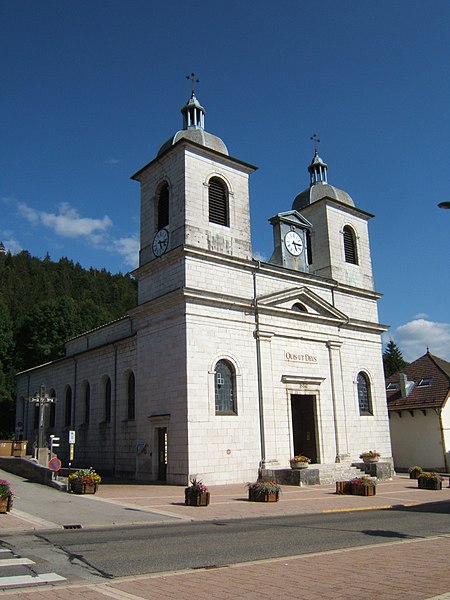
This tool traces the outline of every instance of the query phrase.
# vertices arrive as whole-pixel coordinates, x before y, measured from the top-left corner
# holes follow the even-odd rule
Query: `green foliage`
[[[385,349],[383,353],[383,359],[384,373],[386,378],[400,371],[405,368],[409,364],[403,358],[402,354],[400,350],[393,340],[390,340]]]
[[[43,260],[31,256],[26,250],[16,255],[0,254],[0,418],[2,430],[12,432],[14,428],[15,373],[31,367],[63,356],[65,340],[121,317],[137,304],[137,284],[130,275],[112,274],[103,269],[85,269],[65,257],[54,263],[47,254]]]

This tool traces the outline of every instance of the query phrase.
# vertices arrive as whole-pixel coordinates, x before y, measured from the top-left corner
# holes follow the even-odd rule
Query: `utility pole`
[[[49,459],[48,449],[45,445],[45,409],[46,405],[55,401],[55,398],[50,398],[46,392],[46,388],[44,384],[41,384],[39,391],[35,393],[34,397],[30,398],[30,402],[35,403],[39,408],[39,422],[38,437],[37,458],[39,463],[46,467]]]

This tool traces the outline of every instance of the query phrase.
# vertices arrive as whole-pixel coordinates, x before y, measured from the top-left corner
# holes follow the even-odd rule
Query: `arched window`
[[[135,419],[135,377],[133,372],[131,372],[128,378],[127,401],[128,405],[127,406],[127,417],[130,421]]]
[[[229,227],[229,213],[228,190],[224,182],[219,177],[212,177],[209,182],[209,222]]]
[[[70,386],[69,385],[66,389],[65,398],[65,404],[64,425],[67,426],[71,426],[72,414],[72,390]]]
[[[111,421],[111,381],[108,376],[105,381],[104,388],[104,421],[108,423]]]
[[[215,367],[215,410],[216,414],[236,414],[235,372],[231,363],[225,360],[219,360]]]
[[[292,306],[292,310],[299,312],[308,312],[306,306],[299,302],[297,302]]]
[[[360,372],[357,377],[357,387],[358,399],[360,415],[373,415],[371,393],[369,380],[366,374],[362,372]]]
[[[84,424],[88,424],[90,420],[90,407],[91,391],[89,382],[87,382],[84,389]]]
[[[169,223],[169,188],[168,183],[164,182],[161,187],[159,191],[157,207],[157,226],[158,230],[166,227]]]
[[[357,265],[358,261],[356,238],[354,231],[350,226],[346,225],[343,229],[343,235],[344,251],[345,261],[349,263]]]

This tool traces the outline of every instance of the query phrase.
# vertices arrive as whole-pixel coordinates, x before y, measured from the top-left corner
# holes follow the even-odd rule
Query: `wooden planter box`
[[[376,488],[375,486],[371,486],[360,484],[356,484],[352,483],[351,486],[351,494],[354,495],[368,496],[372,496],[376,495]]]
[[[0,513],[4,514],[12,510],[14,498],[14,496],[10,495],[12,496],[4,496],[0,497]]]
[[[70,481],[70,491],[77,494],[95,494],[98,488],[98,484],[87,484],[77,481]]]
[[[437,481],[433,479],[429,479],[421,477],[419,477],[417,481],[418,481],[418,488],[420,489],[435,490],[442,490],[442,482],[441,480]]]
[[[352,493],[352,485],[351,481],[337,481],[336,484],[336,494],[346,494],[351,495]]]
[[[264,492],[257,490],[249,489],[249,501],[256,502],[279,502],[279,491],[271,492]]]
[[[185,488],[185,505],[192,506],[208,506],[210,501],[210,492],[203,492],[198,494],[191,491],[190,488]]]

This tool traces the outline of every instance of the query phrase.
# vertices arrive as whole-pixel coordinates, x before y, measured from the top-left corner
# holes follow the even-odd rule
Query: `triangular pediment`
[[[305,286],[299,286],[271,294],[266,295],[258,298],[258,305],[260,308],[265,307],[269,308],[282,309],[296,313],[300,316],[303,315],[315,316],[321,318],[329,319],[341,322],[348,322],[348,317],[341,311],[336,308],[320,296]]]
[[[295,209],[290,211],[282,212],[274,216],[269,220],[272,225],[278,223],[280,220],[296,227],[301,227],[309,229],[312,229],[312,224],[298,212]]]

